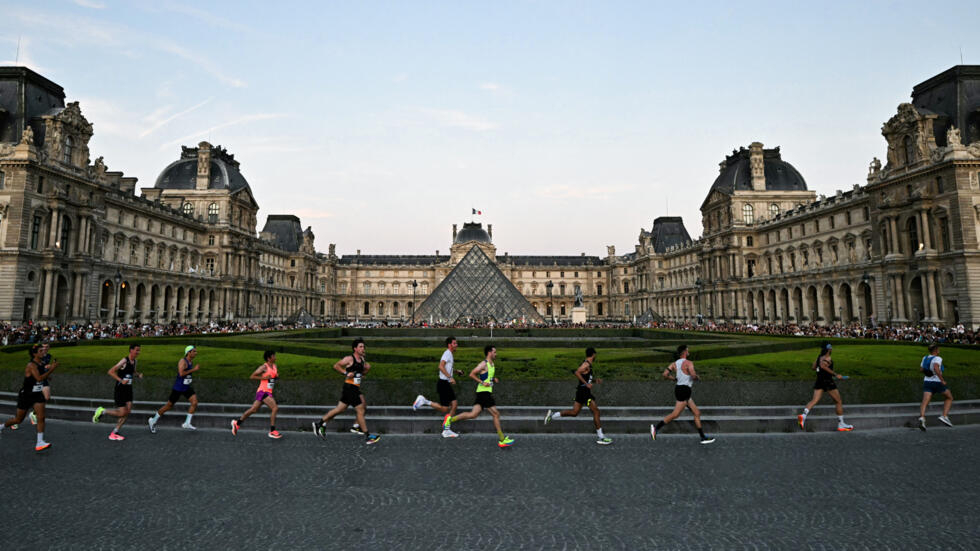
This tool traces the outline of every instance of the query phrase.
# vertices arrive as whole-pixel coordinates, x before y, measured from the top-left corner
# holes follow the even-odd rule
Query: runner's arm
[[[836,377],[841,377],[837,373],[830,369],[830,361],[824,357],[819,360],[819,368]]]
[[[674,369],[674,364],[672,363],[665,368],[661,376],[665,379],[673,379],[675,378],[671,376],[671,373]]]
[[[451,379],[453,378],[453,374],[450,370],[446,368],[446,361],[444,360],[440,360],[439,369],[442,374]]]
[[[485,386],[489,386],[489,382],[480,380],[479,374],[483,373],[487,371],[485,361],[481,361],[469,374],[470,378],[474,380],[479,384]]]
[[[583,385],[589,388],[591,388],[592,385],[587,382],[584,378],[584,373],[589,362],[583,362],[575,371],[574,373],[581,383]]]
[[[189,362],[182,358],[179,362],[178,367],[179,374],[182,376],[188,375],[199,369],[199,366],[191,366]]]
[[[265,365],[261,365],[250,375],[250,379],[257,380],[261,380],[270,378],[263,375],[266,370]]]
[[[108,370],[107,374],[111,377],[115,379],[117,382],[121,383],[124,381],[117,375],[117,371],[122,368],[125,362],[125,359],[122,359],[116,364]]]
[[[338,372],[346,377],[347,373],[346,368],[350,366],[353,361],[351,356],[346,356],[336,363],[334,364],[333,368]]]
[[[947,385],[941,369],[942,365],[941,361],[935,358],[934,358],[930,365],[933,372],[940,380],[943,385]]]

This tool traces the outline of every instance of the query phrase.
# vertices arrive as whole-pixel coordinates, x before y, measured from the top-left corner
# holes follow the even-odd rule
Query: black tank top
[[[587,359],[585,363],[589,364],[588,368],[583,375],[583,380],[584,378],[587,384],[591,384],[593,381],[593,375],[592,364]],[[578,385],[579,388],[585,388],[588,386],[580,381]]]
[[[23,383],[22,391],[26,393],[41,392],[41,383],[32,375],[25,375]],[[29,363],[34,363],[33,361]]]
[[[131,361],[128,357],[125,357],[123,366],[118,371],[119,378],[125,381],[129,381],[126,383],[121,383],[117,380],[116,384],[118,386],[127,386],[131,384],[135,373],[135,369],[136,365],[135,361]]]
[[[364,365],[363,361],[358,361],[355,356],[352,355],[352,364],[346,370],[350,375],[344,381],[349,384],[360,385],[362,377],[364,373]]]
[[[816,373],[818,377],[825,377],[832,378],[833,376],[827,371],[820,368],[820,360],[822,356],[819,356],[815,364]],[[831,358],[829,361],[829,366],[830,371],[833,371],[833,361]]]

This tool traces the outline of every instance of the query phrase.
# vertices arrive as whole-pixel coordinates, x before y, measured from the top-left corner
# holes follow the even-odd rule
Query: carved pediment
[[[934,132],[934,120],[939,116],[928,111],[920,113],[911,103],[903,103],[898,106],[897,113],[882,126],[882,134],[888,142],[887,161],[885,172],[903,166],[911,166],[930,159],[936,147]]]

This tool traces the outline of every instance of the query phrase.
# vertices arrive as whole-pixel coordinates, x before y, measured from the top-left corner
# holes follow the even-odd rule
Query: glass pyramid
[[[416,311],[414,319],[418,321],[431,321],[437,323],[474,322],[488,322],[503,323],[514,322],[544,322],[542,317],[496,265],[486,255],[478,246],[473,246]]]

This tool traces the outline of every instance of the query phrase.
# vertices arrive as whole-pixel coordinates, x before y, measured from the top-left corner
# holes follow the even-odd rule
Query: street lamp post
[[[701,293],[702,283],[703,285],[702,278],[698,277],[695,282],[696,291],[697,295],[697,314],[698,320],[700,323],[701,314],[702,310]]]
[[[548,312],[551,317],[552,324],[554,324],[554,310],[552,296],[552,292],[554,284],[550,279],[546,285],[549,300],[548,305]]]
[[[268,289],[267,294],[267,312],[268,322],[270,326],[272,323],[272,304],[271,306],[272,298],[272,294],[274,279],[270,276],[267,280]]]
[[[412,311],[412,316],[411,323],[415,323],[414,316],[416,308],[416,290],[418,285],[417,280],[413,280],[412,283],[413,292]]]
[[[115,325],[119,304],[118,304],[120,293],[120,287],[122,279],[121,273],[118,269],[113,279],[115,283],[115,299],[113,307],[113,312],[112,321]]]

